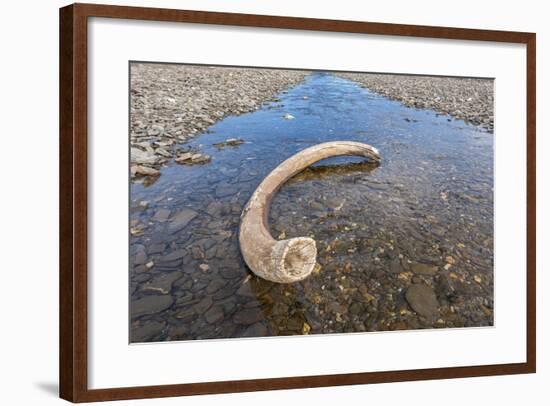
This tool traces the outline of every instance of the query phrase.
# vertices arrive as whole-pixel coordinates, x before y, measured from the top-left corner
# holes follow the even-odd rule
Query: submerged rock
[[[171,272],[173,273],[163,274],[154,278],[150,281],[143,285],[142,290],[147,291],[157,292],[163,294],[167,294],[171,291],[173,283],[181,277],[183,273],[177,272]]]
[[[175,161],[180,164],[190,165],[197,164],[201,164],[209,162],[211,160],[211,156],[205,154],[199,153],[185,152],[177,157]]]
[[[158,176],[160,175],[160,171],[156,169],[141,165],[134,165],[132,166],[131,167],[131,175],[134,176],[140,175],[143,176]]]
[[[158,313],[167,309],[173,304],[174,300],[171,296],[167,295],[147,295],[140,299],[136,300],[131,303],[131,312],[133,318],[137,318],[145,315],[149,315]]]
[[[412,263],[410,267],[413,273],[423,275],[427,275],[431,276],[436,274],[438,270],[437,266],[430,265],[422,263]]]
[[[243,139],[237,138],[230,138],[222,142],[213,144],[213,146],[215,146],[220,149],[222,149],[227,146],[232,146],[232,147],[240,145],[244,143],[245,142]]]
[[[208,310],[204,315],[205,319],[209,324],[213,324],[218,322],[222,320],[224,316],[224,314],[223,307],[219,306],[214,306]]]
[[[131,333],[131,342],[144,342],[149,341],[157,336],[161,334],[166,324],[165,322],[161,322],[152,320],[154,321],[149,321],[139,326],[132,328]]]
[[[187,226],[187,224],[195,218],[199,214],[195,210],[188,208],[183,208],[171,218],[168,227],[168,233],[173,234],[180,231]]]
[[[248,327],[241,335],[243,337],[259,337],[268,335],[268,330],[266,326],[262,323],[258,322]]]
[[[439,311],[438,309],[439,305],[434,290],[429,286],[425,284],[412,284],[407,290],[405,297],[407,301],[413,310],[420,315],[430,319],[439,316]]]
[[[233,320],[236,324],[242,324],[246,325],[254,323],[264,319],[265,317],[261,309],[259,308],[252,308],[250,309],[246,309],[242,310],[234,315]]]

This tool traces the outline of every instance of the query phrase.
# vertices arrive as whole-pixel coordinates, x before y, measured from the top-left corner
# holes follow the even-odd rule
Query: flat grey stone
[[[407,290],[405,297],[412,309],[418,314],[427,318],[435,318],[440,314],[438,309],[439,305],[434,290],[429,286],[425,284],[412,284]]]
[[[264,319],[265,317],[263,313],[260,308],[253,308],[247,309],[242,310],[234,315],[233,320],[235,323],[240,324],[248,325]]]
[[[205,319],[209,324],[213,324],[218,322],[222,320],[224,316],[223,306],[212,306],[204,315]]]
[[[411,269],[413,273],[423,275],[427,275],[431,276],[436,274],[438,270],[438,267],[436,266],[420,263],[415,263],[411,264]]]
[[[268,335],[268,330],[266,326],[262,323],[256,323],[252,325],[246,328],[246,329],[241,336],[244,337],[257,337],[264,336]]]
[[[140,316],[155,314],[167,309],[173,304],[174,300],[170,295],[148,295],[136,300],[131,303],[131,312],[132,318],[142,317]]]
[[[173,234],[180,231],[187,226],[188,223],[195,218],[198,214],[196,211],[189,208],[184,208],[171,217],[168,229],[169,234]]]
[[[165,322],[152,321],[148,321],[142,325],[131,329],[131,343],[147,342],[156,336],[160,335],[166,324]]]
[[[149,291],[157,293],[166,294],[170,293],[173,283],[183,275],[181,272],[170,272],[172,273],[163,274],[159,276],[155,277],[151,280],[143,285],[142,290],[145,291]]]

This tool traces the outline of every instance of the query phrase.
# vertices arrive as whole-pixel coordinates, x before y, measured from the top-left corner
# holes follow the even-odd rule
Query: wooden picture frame
[[[535,134],[536,122],[536,35],[532,33],[346,21],[209,12],[83,4],[74,4],[60,9],[60,193],[59,197],[60,229],[60,397],[73,402],[84,402],[283,389],[287,389],[437,379],[532,373],[536,372],[536,212]],[[96,389],[88,389],[88,315],[87,224],[88,198],[87,105],[88,95],[87,73],[88,19],[92,17],[119,19],[157,21],[303,30],[475,41],[485,41],[526,44],[527,94],[526,102],[527,126],[527,166],[524,171],[527,181],[526,211],[527,236],[527,291],[526,362],[522,363],[342,374],[243,380],[239,381],[203,382],[170,385]]]

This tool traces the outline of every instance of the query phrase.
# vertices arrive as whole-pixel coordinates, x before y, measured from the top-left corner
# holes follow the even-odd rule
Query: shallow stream
[[[131,184],[130,226],[141,231],[130,237],[130,304],[131,342],[372,331],[444,327],[489,326],[493,321],[493,134],[430,110],[416,110],[370,92],[354,82],[318,71],[254,112],[224,119],[180,148],[198,149],[212,157],[209,163],[193,165],[169,164],[153,184]],[[241,210],[261,180],[284,159],[313,144],[336,140],[350,140],[368,143],[381,151],[382,163],[376,167],[357,158],[340,158],[324,161],[300,174],[284,185],[273,200],[270,215],[271,232],[276,239],[311,235],[317,242],[319,268],[305,281],[289,285],[274,284],[255,277],[246,267],[239,252],[238,229]],[[244,144],[219,148],[213,145],[233,137],[245,140]]]

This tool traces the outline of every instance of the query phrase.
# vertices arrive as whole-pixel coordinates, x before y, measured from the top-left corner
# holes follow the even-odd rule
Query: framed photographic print
[[[79,402],[481,376],[535,372],[535,34],[529,33],[83,4],[74,4],[60,9],[60,394],[63,399]]]

